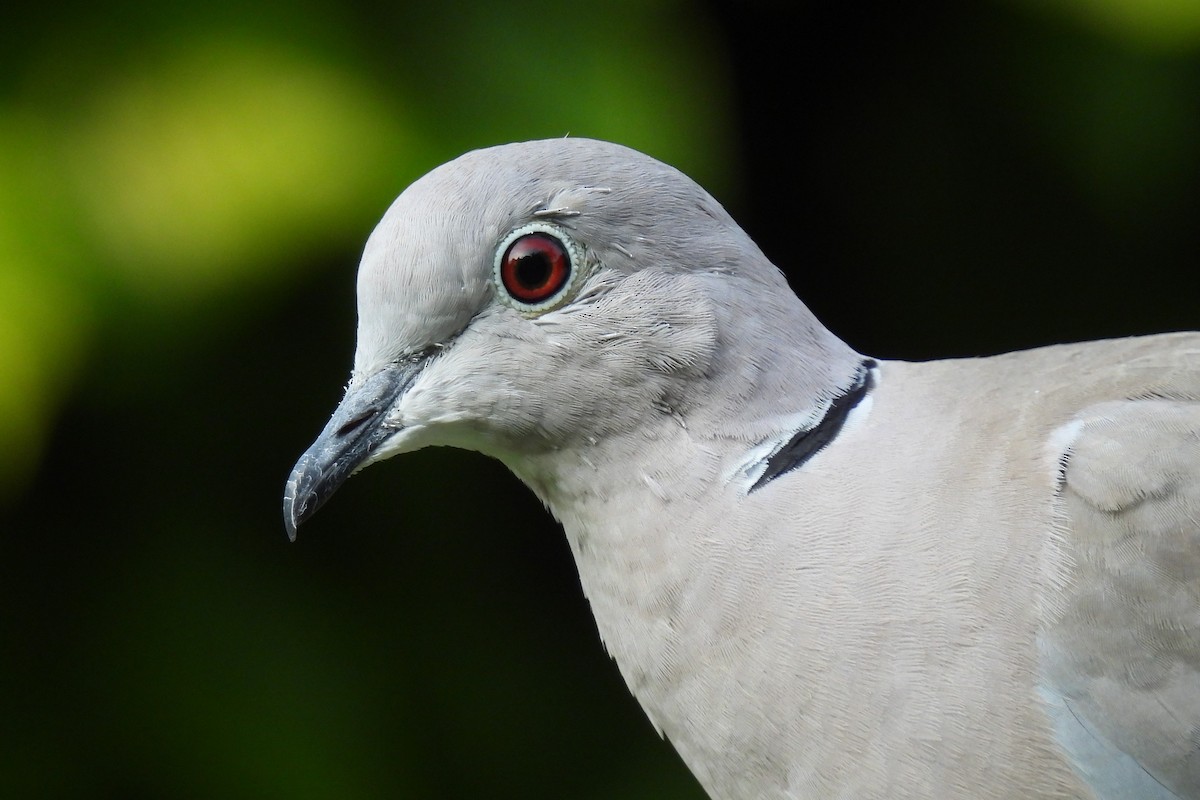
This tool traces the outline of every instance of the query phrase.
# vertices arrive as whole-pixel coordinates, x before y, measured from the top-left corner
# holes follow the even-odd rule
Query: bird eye
[[[556,307],[564,298],[575,277],[576,247],[562,232],[548,225],[532,224],[514,231],[499,248],[495,269],[497,282],[512,305],[525,312],[544,312]]]
[[[502,256],[500,275],[504,288],[517,300],[523,303],[534,304],[544,302],[560,290],[568,281],[571,271],[570,257],[564,246],[556,239],[547,234],[538,232],[525,235],[511,243]]]

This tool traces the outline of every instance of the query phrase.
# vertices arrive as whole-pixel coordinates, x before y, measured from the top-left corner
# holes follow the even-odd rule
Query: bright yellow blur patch
[[[1033,10],[1056,13],[1073,18],[1087,26],[1105,34],[1148,49],[1171,51],[1188,51],[1200,47],[1200,3],[1196,0],[1022,0],[1024,5]]]
[[[88,315],[77,294],[59,280],[38,269],[37,265],[6,262],[0,273],[0,362],[4,372],[0,380],[0,502],[9,499],[22,486],[35,465],[49,427],[58,409],[61,390],[78,365]],[[0,259],[13,254],[0,245]]]
[[[78,287],[69,281],[71,265],[78,259],[77,243],[69,230],[70,214],[63,201],[56,155],[48,144],[45,124],[34,116],[0,108],[0,503],[13,498],[36,466],[41,447],[57,411],[61,392],[77,368],[91,319]]]
[[[31,474],[70,379],[77,371],[94,322],[104,317],[103,296],[109,286],[136,303],[168,312],[229,287],[278,283],[287,267],[306,263],[305,250],[352,236],[380,213],[380,198],[395,194],[397,165],[411,155],[412,137],[404,135],[393,104],[378,98],[361,78],[311,55],[263,43],[222,40],[187,43],[130,73],[99,74],[79,107],[66,111],[0,104],[0,503],[14,496]]]
[[[386,104],[349,73],[300,53],[254,43],[202,42],[175,52],[170,59],[114,81],[95,95],[90,111],[72,137],[72,153],[84,223],[95,238],[99,253],[135,291],[158,302],[170,302],[291,264],[308,247],[378,214],[370,188],[397,183],[385,170],[410,143]]]

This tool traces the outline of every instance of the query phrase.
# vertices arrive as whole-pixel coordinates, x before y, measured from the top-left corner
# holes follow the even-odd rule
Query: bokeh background
[[[363,241],[390,201],[411,179],[467,149],[514,139],[581,134],[621,141],[682,167],[725,201],[823,320],[863,352],[900,359],[971,355],[1068,340],[1200,327],[1200,4],[1194,0],[981,0],[971,3],[737,3],[621,0],[599,4],[320,0],[180,3],[33,3],[4,12],[0,45],[0,796],[7,798],[608,798],[700,800],[702,792],[640,713],[600,646],[561,534],[529,493],[497,465],[471,453],[432,449],[372,468],[353,480],[289,545],[278,510],[284,477],[338,400],[354,345],[353,273]]]

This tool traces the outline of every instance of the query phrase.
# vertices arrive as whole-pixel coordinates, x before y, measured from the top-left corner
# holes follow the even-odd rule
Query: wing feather
[[[1101,798],[1134,796],[1200,798],[1200,401],[1150,398],[1097,404],[1080,416],[1079,432],[1066,454],[1060,494],[1069,526],[1074,559],[1064,612],[1042,640],[1048,695],[1066,711],[1055,716],[1058,737]]]

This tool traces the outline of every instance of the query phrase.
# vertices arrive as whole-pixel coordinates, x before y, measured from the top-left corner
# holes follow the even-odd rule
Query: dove
[[[1187,332],[1053,346],[991,357],[911,363],[863,356],[816,320],[765,255],[714,198],[679,170],[618,144],[570,138],[500,145],[467,153],[416,180],[390,207],[367,241],[358,274],[357,349],[345,397],[286,483],[283,514],[291,537],[354,471],[392,456],[434,445],[472,449],[501,460],[562,524],[604,645],[642,708],[715,800],[913,798],[1200,798],[1200,333]]]

